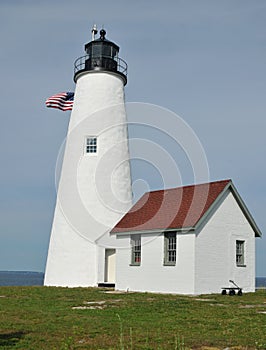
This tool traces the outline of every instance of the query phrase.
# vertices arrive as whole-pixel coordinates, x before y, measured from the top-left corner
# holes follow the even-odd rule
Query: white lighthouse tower
[[[44,285],[73,287],[80,286],[96,286],[100,283],[115,283],[115,253],[118,248],[115,238],[110,236],[109,232],[131,206],[132,198],[126,114],[124,96],[124,86],[127,82],[127,63],[118,57],[119,47],[114,43],[105,38],[106,32],[102,28],[99,38],[95,40],[96,28],[92,29],[92,41],[85,45],[86,55],[76,60],[75,65],[74,79],[76,86],[73,108],[69,124],[53,222],[44,281]]]

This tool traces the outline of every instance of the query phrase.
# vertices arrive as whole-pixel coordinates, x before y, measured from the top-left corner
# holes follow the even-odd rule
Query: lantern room
[[[93,40],[85,45],[86,55],[79,58],[75,61],[74,74],[75,83],[80,75],[89,72],[111,72],[117,74],[121,76],[125,86],[127,82],[127,65],[125,61],[118,57],[119,47],[114,43],[106,39],[106,31],[103,29],[100,30],[100,37],[94,40],[94,33],[97,33],[94,28]]]

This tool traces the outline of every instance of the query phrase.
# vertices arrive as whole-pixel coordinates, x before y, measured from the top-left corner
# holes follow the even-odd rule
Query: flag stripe
[[[45,102],[47,107],[50,108],[55,108],[59,109],[63,111],[72,110],[74,101],[74,93],[72,92],[63,92],[54,95],[48,98]]]

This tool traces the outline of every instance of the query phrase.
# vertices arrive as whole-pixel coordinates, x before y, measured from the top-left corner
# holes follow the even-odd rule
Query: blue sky
[[[121,57],[126,60],[129,66],[126,98],[127,102],[139,102],[155,104],[172,111],[184,119],[194,131],[200,140],[207,156],[211,180],[231,178],[263,233],[266,232],[266,166],[265,161],[266,139],[266,97],[266,2],[262,0],[190,0],[154,2],[146,1],[105,1],[96,2],[81,0],[71,1],[1,0],[0,5],[0,25],[1,127],[0,132],[1,154],[0,253],[0,270],[21,270],[44,271],[56,195],[54,182],[56,159],[67,130],[69,113],[45,109],[44,99],[57,92],[74,90],[73,75],[73,61],[84,54],[83,45],[90,40],[90,29],[93,23],[106,28],[108,38],[119,44]],[[161,188],[161,183],[150,176],[151,172],[136,161],[132,163],[134,180],[144,177],[150,189]],[[266,236],[257,240],[257,276],[266,276]],[[188,184],[194,180],[185,168],[182,172],[182,184]],[[145,136],[145,130],[131,129],[131,134]]]

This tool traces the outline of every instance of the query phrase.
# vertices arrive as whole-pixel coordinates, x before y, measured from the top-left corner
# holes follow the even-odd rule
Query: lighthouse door
[[[111,283],[115,283],[115,277],[116,259],[116,253],[115,249],[106,249],[105,252],[105,282]]]

